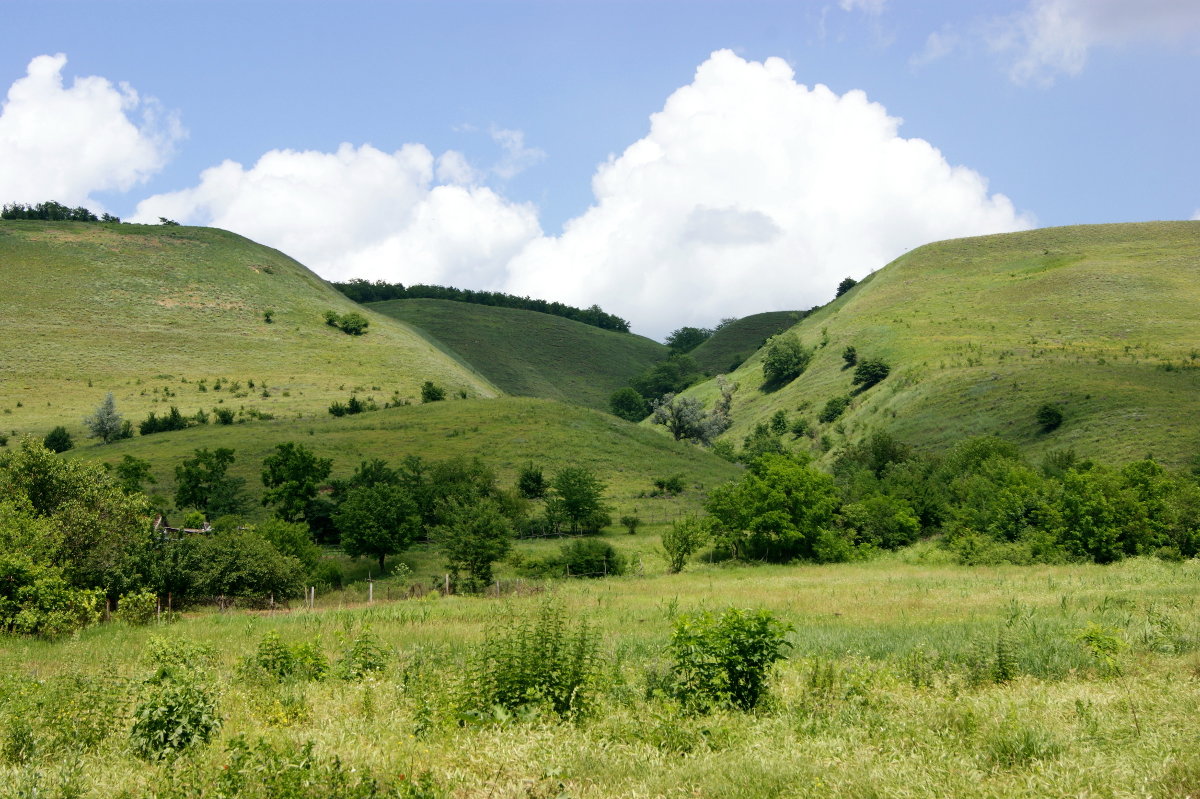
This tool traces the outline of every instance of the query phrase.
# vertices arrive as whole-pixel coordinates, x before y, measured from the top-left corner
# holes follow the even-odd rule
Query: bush
[[[498,707],[511,711],[530,705],[542,706],[561,717],[575,717],[586,710],[598,664],[598,634],[585,620],[572,626],[561,606],[547,602],[534,617],[517,618],[489,633],[469,671],[465,704],[468,711],[484,718]]]
[[[70,586],[59,571],[53,567],[36,563],[22,552],[0,553],[0,632],[39,636],[53,639],[68,635],[98,621],[100,596],[99,592],[79,589]]]
[[[611,544],[601,540],[587,538],[576,540],[562,547],[560,561],[569,577],[585,577],[596,578],[624,574],[626,562]]]
[[[687,706],[703,712],[721,706],[747,711],[757,706],[767,691],[767,679],[774,662],[785,658],[785,650],[790,646],[784,638],[791,627],[777,621],[768,610],[752,611],[730,608],[718,617],[711,612],[677,618],[669,645],[676,697]]]
[[[845,395],[834,397],[827,401],[818,418],[821,423],[830,423],[835,421],[839,418],[849,405],[851,401],[850,397]]]
[[[620,516],[619,523],[624,527],[625,527],[630,535],[636,534],[636,530],[641,524],[641,519],[634,513],[633,513]]]
[[[145,626],[155,619],[158,609],[158,601],[156,596],[152,591],[142,591],[128,593],[120,597],[116,617],[131,626]]]
[[[651,411],[645,398],[633,388],[628,386],[617,390],[610,396],[609,403],[610,411],[618,417],[631,422],[638,422],[645,418]]]
[[[362,315],[356,312],[352,312],[342,316],[340,322],[339,326],[342,331],[350,335],[363,335],[366,331],[369,325],[369,321]]]
[[[243,662],[242,671],[249,673],[257,672],[277,680],[282,680],[294,677],[303,679],[320,680],[324,679],[330,671],[328,661],[316,642],[303,642],[295,644],[290,647],[283,643],[276,631],[270,631],[260,641],[254,654]]]
[[[436,385],[431,381],[425,381],[421,388],[421,398],[423,403],[429,403],[439,401],[445,400],[445,390],[441,387]]]
[[[193,747],[207,743],[217,732],[221,724],[213,694],[194,676],[168,675],[155,676],[146,683],[134,711],[130,737],[135,753],[146,760],[156,760],[174,757]]]
[[[1054,405],[1048,403],[1040,406],[1037,410],[1035,416],[1037,422],[1043,433],[1047,433],[1057,429],[1063,422],[1064,416],[1060,408]]]
[[[857,363],[857,352],[854,346],[850,345],[843,350],[842,357],[844,361],[844,368],[849,368],[855,366]]]
[[[856,366],[852,380],[853,385],[861,386],[860,391],[865,391],[885,379],[890,374],[890,366],[881,359],[876,358],[859,361]]]
[[[517,489],[521,496],[527,499],[540,499],[546,495],[548,484],[541,468],[536,466],[532,463],[527,463],[520,471],[517,482]]]
[[[669,496],[675,496],[683,492],[684,488],[683,475],[677,474],[664,478],[657,478],[653,481],[655,489],[651,495],[654,496],[664,495]]]
[[[364,629],[351,640],[335,668],[336,675],[344,680],[359,680],[370,674],[381,672],[385,669],[390,658],[390,653],[379,638],[369,629]]]
[[[234,421],[234,411],[227,408],[214,408],[213,414],[214,413],[217,423],[223,425],[232,425]]]
[[[74,446],[72,438],[64,426],[56,426],[46,436],[43,441],[43,445],[52,452],[61,453],[70,450]]]
[[[781,334],[773,337],[767,343],[763,358],[763,370],[765,381],[768,385],[780,385],[794,379],[804,372],[813,357],[813,349],[805,348],[795,336]]]
[[[669,573],[677,573],[681,571],[688,558],[702,547],[710,539],[710,530],[706,521],[694,516],[689,516],[675,521],[669,529],[662,534],[661,546],[668,563]]]

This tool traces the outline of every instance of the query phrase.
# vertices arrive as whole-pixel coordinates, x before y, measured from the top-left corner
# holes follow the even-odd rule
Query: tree
[[[609,404],[611,412],[618,417],[631,422],[638,422],[645,418],[651,411],[644,397],[631,387],[624,387],[614,392],[610,397]]]
[[[527,499],[540,499],[546,495],[547,483],[541,468],[529,462],[520,471],[517,482],[517,489],[521,496]]]
[[[710,329],[685,326],[671,332],[666,339],[665,343],[671,349],[677,352],[684,353],[689,352],[697,347],[713,335],[714,331]]]
[[[203,511],[208,518],[237,514],[243,511],[247,503],[244,493],[245,479],[227,476],[228,467],[235,461],[234,449],[220,448],[210,451],[206,448],[195,449],[193,458],[185,459],[175,470],[176,478],[175,505],[180,508],[195,508]]]
[[[857,363],[857,353],[856,349],[853,345],[849,345],[843,350],[842,357],[844,361],[844,368],[849,368],[855,366]]]
[[[492,565],[506,555],[511,548],[513,533],[512,525],[493,500],[485,500],[472,503],[452,502],[443,511],[443,523],[434,529],[432,537],[447,559],[447,567],[456,579],[461,572],[466,572],[469,590],[478,590],[493,580]]]
[[[89,437],[100,439],[102,443],[106,444],[127,436],[123,436],[123,418],[116,410],[114,396],[110,391],[101,404],[91,416],[85,418],[84,422],[90,432]]]
[[[677,573],[682,570],[688,558],[702,547],[705,542],[709,540],[710,532],[708,521],[695,516],[687,516],[673,522],[671,527],[662,533],[661,546],[668,565],[668,573]]]
[[[1061,409],[1052,404],[1047,403],[1040,406],[1037,410],[1035,416],[1037,422],[1042,431],[1046,433],[1050,432],[1058,428],[1062,424],[1064,417]]]
[[[836,421],[850,405],[851,399],[848,395],[840,395],[829,399],[818,416],[818,420],[822,423],[830,423]]]
[[[652,402],[652,422],[666,427],[676,441],[687,440],[699,442],[705,438],[705,419],[706,415],[703,403],[698,399],[691,397],[682,397],[672,393],[668,393],[659,399]]]
[[[369,321],[363,315],[356,312],[351,312],[341,316],[339,327],[346,333],[352,335],[364,335],[369,325]]]
[[[607,507],[602,498],[606,485],[585,467],[567,467],[556,474],[551,483],[552,493],[549,503],[570,525],[571,532],[590,531],[597,531],[608,523]]]
[[[45,447],[55,453],[61,453],[70,450],[74,445],[73,441],[69,433],[64,426],[56,426],[46,436],[43,441]]]
[[[421,518],[417,503],[403,486],[380,483],[353,488],[334,513],[333,521],[341,533],[341,544],[346,553],[353,557],[368,555],[378,558],[380,573],[384,571],[386,556],[401,552],[415,540],[421,529]]]
[[[858,361],[851,383],[862,387],[858,391],[865,391],[885,379],[890,374],[890,367],[884,360],[877,358]]]
[[[445,400],[445,390],[431,381],[426,380],[421,387],[421,395],[422,403],[428,403]]]
[[[839,284],[836,291],[835,298],[841,296],[857,285],[858,281],[849,277],[845,277]]]
[[[332,459],[317,457],[304,446],[293,442],[285,442],[276,446],[275,452],[263,460],[262,481],[266,489],[263,496],[263,505],[274,505],[276,515],[284,521],[293,522],[302,520],[311,521],[314,516],[312,505],[317,496],[319,484],[329,476],[332,468]]]
[[[763,357],[763,370],[765,381],[768,385],[777,386],[791,381],[804,372],[813,357],[813,349],[804,347],[794,335],[781,334],[771,337],[767,343]]]
[[[122,489],[131,494],[143,492],[143,483],[155,484],[156,480],[150,472],[150,462],[125,454],[120,463],[116,464],[113,470]]]

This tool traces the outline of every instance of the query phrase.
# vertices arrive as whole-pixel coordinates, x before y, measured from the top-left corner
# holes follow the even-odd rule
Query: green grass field
[[[798,313],[793,311],[777,311],[756,314],[741,318],[724,326],[690,353],[705,372],[715,375],[732,371],[759,348],[767,338],[796,324],[799,318]]]
[[[608,331],[560,317],[524,310],[429,299],[409,299],[370,303],[366,307],[421,329],[508,394],[561,400],[607,411],[609,396],[633,377],[667,356],[667,347],[642,336]]]
[[[683,574],[560,583],[538,592],[492,598],[453,597],[267,613],[199,612],[170,627],[133,628],[114,621],[61,643],[11,638],[0,652],[1,792],[10,796],[76,796],[150,796],[194,773],[210,791],[223,780],[227,742],[242,735],[292,753],[311,740],[317,762],[337,756],[347,768],[391,781],[428,772],[445,797],[859,797],[1190,796],[1200,790],[1200,750],[1195,717],[1200,708],[1200,626],[1195,615],[1200,576],[1197,564],[1135,560],[1116,565],[981,569],[931,565],[909,557],[840,567],[692,566]],[[532,614],[547,600],[599,629],[601,657],[590,713],[572,723],[537,714],[486,723],[466,721],[456,708],[472,688],[467,663],[499,620]],[[646,690],[669,672],[665,646],[677,615],[730,606],[768,608],[790,626],[791,657],[775,669],[770,702],[755,712],[690,715]],[[210,673],[223,723],[217,741],[174,763],[150,764],[131,755],[127,731],[146,664],[140,657],[151,635],[210,645],[217,656]],[[238,678],[238,664],[272,630],[287,644],[312,640],[335,661],[349,640],[368,627],[390,652],[385,672],[362,681],[264,683]],[[1095,660],[1077,636],[1094,623],[1125,644],[1110,669]],[[998,645],[1004,646],[1007,680],[992,675]]]
[[[425,379],[472,396],[494,396],[500,393],[489,381],[451,358],[407,324],[359,308],[303,266],[279,252],[222,230],[202,228],[4,221],[0,225],[0,271],[5,281],[5,310],[0,319],[0,432],[42,435],[61,423],[77,438],[84,437],[83,419],[112,391],[119,411],[135,422],[153,410],[161,415],[173,404],[186,414],[223,407],[290,417],[324,414],[331,401],[348,399],[352,391],[376,396],[381,403],[393,397],[416,398]],[[323,323],[324,311],[363,311],[372,324],[365,336],[349,336]],[[273,323],[263,321],[266,310],[274,310]],[[222,391],[213,390],[217,378],[223,378]]]
[[[1200,433],[1195,425],[1200,402],[1200,221],[1058,228],[941,242],[913,250],[793,328],[804,344],[818,348],[808,371],[778,391],[762,391],[761,352],[731,375],[740,385],[733,407],[734,426],[726,437],[738,443],[754,425],[781,410],[813,422],[815,437],[792,442],[791,446],[817,451],[821,435],[834,450],[876,428],[923,447],[945,448],[969,436],[998,435],[1013,441],[1035,457],[1053,449],[1074,448],[1079,455],[1116,464],[1149,456],[1177,466],[1200,451]],[[817,424],[817,415],[829,398],[850,392],[852,371],[844,368],[842,351],[855,345],[860,359],[881,357],[893,367],[888,379],[855,399],[837,423]],[[1045,402],[1059,406],[1066,418],[1059,430],[1042,434],[1035,420],[1036,409]],[[692,390],[708,400],[716,394],[711,383]]]
[[[610,486],[606,497],[615,509],[614,522],[621,514],[635,510],[648,524],[661,523],[697,506],[703,489],[736,478],[740,469],[697,447],[673,441],[647,429],[598,411],[549,400],[506,397],[489,400],[455,400],[375,411],[343,418],[282,419],[227,426],[211,425],[135,438],[107,445],[93,443],[71,450],[70,456],[117,463],[126,453],[149,461],[157,484],[149,488],[169,498],[174,491],[174,467],[198,448],[234,448],[237,459],[229,473],[244,478],[253,496],[261,495],[261,463],[277,444],[293,440],[334,461],[333,478],[348,477],[363,459],[381,458],[396,463],[409,454],[436,461],[456,456],[479,457],[496,471],[503,485],[512,486],[520,468],[530,461],[542,467],[547,477],[565,466],[586,465]],[[638,496],[653,490],[653,479],[683,474],[688,489],[679,501]]]

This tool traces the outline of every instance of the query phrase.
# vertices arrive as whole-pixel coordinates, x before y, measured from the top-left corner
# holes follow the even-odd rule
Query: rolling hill
[[[733,407],[734,426],[725,437],[737,445],[754,426],[780,411],[810,420],[815,435],[788,444],[822,453],[881,428],[922,447],[945,448],[965,437],[992,434],[1014,441],[1035,457],[1055,449],[1074,448],[1080,456],[1118,463],[1151,455],[1169,464],[1180,464],[1200,451],[1200,222],[1165,222],[1056,228],[939,242],[922,247],[901,257],[792,328],[805,345],[817,348],[807,372],[779,390],[764,391],[761,350],[731,375],[740,386]],[[839,420],[821,425],[816,417],[830,398],[852,393],[851,370],[844,368],[842,352],[854,345],[860,358],[883,358],[892,368],[890,377],[857,397]],[[1056,405],[1065,414],[1062,426],[1047,434],[1034,419],[1042,404]],[[716,391],[711,381],[691,391],[710,402]]]
[[[667,347],[642,336],[604,330],[568,319],[532,311],[429,299],[405,299],[370,303],[366,307],[419,328],[508,394],[556,399],[606,411],[610,395],[650,365],[667,357]]]
[[[224,230],[191,227],[9,221],[0,222],[0,272],[5,282],[5,311],[0,317],[0,432],[42,434],[60,423],[79,439],[84,433],[83,419],[112,391],[119,411],[135,423],[151,411],[163,414],[174,404],[186,415],[223,406],[241,415],[322,416],[333,399],[347,400],[352,392],[374,396],[378,402],[414,400],[423,381],[431,380],[456,394],[491,398],[501,392],[485,378],[454,359],[408,325],[358,307],[292,258]],[[341,314],[358,310],[370,319],[366,335],[350,336],[324,322],[326,310]]]
[[[760,347],[767,338],[791,327],[803,317],[800,311],[776,311],[756,314],[738,319],[722,326],[710,337],[689,353],[706,373],[714,375],[734,370]]]

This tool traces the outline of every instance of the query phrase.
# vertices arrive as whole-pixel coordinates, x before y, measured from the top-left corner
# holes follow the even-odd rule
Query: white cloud
[[[160,215],[180,222],[223,227],[282,250],[331,280],[358,277],[411,283],[428,282],[486,289],[503,276],[505,262],[541,231],[533,207],[509,202],[488,188],[473,183],[478,176],[461,154],[451,151],[437,159],[422,145],[410,144],[391,154],[367,145],[344,144],[334,153],[281,150],[267,152],[250,170],[230,160],[203,172],[196,187],[148,198],[140,203],[133,221],[154,222]]]
[[[127,84],[114,85],[103,77],[77,77],[69,88],[64,87],[62,71],[67,62],[65,54],[36,56],[28,65],[26,76],[12,83],[0,115],[0,202],[38,202],[52,199],[72,205],[97,205],[89,196],[95,192],[109,190],[126,191],[161,170],[183,131],[174,115],[164,114],[156,100],[141,97]]]
[[[871,16],[877,16],[881,15],[886,4],[887,0],[839,0],[838,4],[841,9],[848,12],[859,10]]]
[[[995,21],[990,38],[992,47],[1011,56],[1010,76],[1016,83],[1050,85],[1059,74],[1078,75],[1085,66],[1090,52],[1095,48],[1147,43],[1177,43],[1200,40],[1200,3],[1173,0],[1030,0],[1028,7],[1015,16]]]
[[[657,336],[684,324],[709,325],[721,318],[776,309],[805,308],[831,299],[838,281],[847,276],[861,277],[914,246],[949,237],[1014,230],[1031,225],[1003,195],[988,195],[986,179],[968,168],[951,166],[929,142],[898,136],[899,121],[857,90],[840,96],[820,84],[812,89],[796,83],[791,69],[780,59],[749,63],[728,51],[719,51],[698,68],[693,83],[676,91],[652,118],[649,134],[600,167],[593,179],[594,206],[565,225],[562,236],[536,238],[509,265],[508,290],[579,304],[596,303],[631,320],[636,331]]]
[[[927,37],[925,46],[921,52],[910,58],[910,65],[916,67],[925,65],[941,59],[949,55],[962,45],[962,37],[947,26],[940,31],[931,32]]]
[[[540,149],[526,146],[523,131],[493,127],[490,131],[491,138],[502,148],[503,157],[491,168],[491,172],[502,179],[508,179],[545,159],[546,153]]]
[[[1194,221],[1200,221],[1200,209],[1197,209],[1192,218],[1190,218]]]

